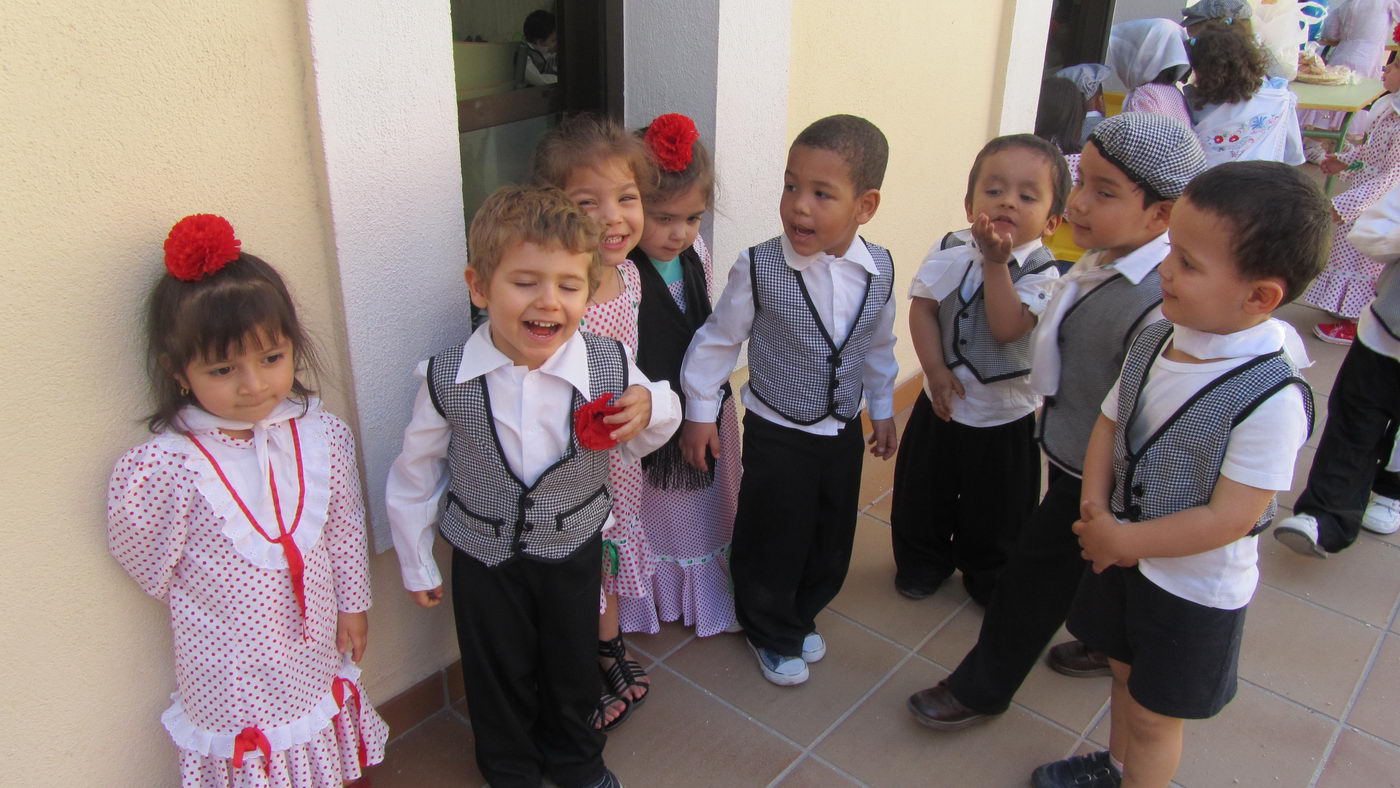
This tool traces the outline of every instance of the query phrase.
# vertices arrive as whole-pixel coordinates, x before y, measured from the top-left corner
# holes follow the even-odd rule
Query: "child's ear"
[[[857,207],[857,223],[862,225],[870,221],[876,213],[880,203],[880,190],[871,188],[857,197],[856,203]]]
[[[1158,232],[1164,232],[1168,229],[1170,218],[1176,202],[1175,200],[1162,200],[1152,204],[1149,209],[1149,227]]]
[[[1285,282],[1281,278],[1272,277],[1254,281],[1244,304],[1244,310],[1250,315],[1269,315],[1283,304],[1287,290]]]
[[[486,286],[489,280],[484,280],[476,270],[469,267],[464,271],[464,277],[468,286],[472,303],[479,308],[488,309],[488,298],[486,292]]]
[[[1052,214],[1048,217],[1043,235],[1047,239],[1055,233],[1063,220],[1063,215]]]

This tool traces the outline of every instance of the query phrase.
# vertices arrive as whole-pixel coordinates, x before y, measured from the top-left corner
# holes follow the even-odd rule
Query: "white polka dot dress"
[[[651,599],[619,599],[620,619],[623,631],[657,633],[660,621],[680,621],[702,638],[728,630],[736,623],[732,590],[729,575],[729,549],[741,475],[739,422],[733,396],[724,401],[718,419],[721,449],[716,461],[713,485],[699,490],[657,488],[644,480],[640,518],[657,565],[651,581]],[[695,247],[703,263],[707,288],[713,293],[712,261],[703,241],[697,237]],[[682,311],[686,309],[683,280],[670,285],[671,295]]]
[[[639,519],[644,475],[640,460],[627,460],[617,451],[611,451],[609,485],[613,498],[613,524],[604,530],[603,591],[620,597],[645,598],[649,596],[650,579],[655,564]],[[619,275],[622,281],[621,294],[605,303],[589,303],[581,326],[584,330],[620,341],[635,359],[638,343],[638,310],[641,292],[640,277],[632,261],[625,261],[613,270],[604,270],[604,276]]]
[[[1353,320],[1357,319],[1375,296],[1375,283],[1385,266],[1362,254],[1351,245],[1347,237],[1360,214],[1400,183],[1400,117],[1393,94],[1379,99],[1373,107],[1374,120],[1366,144],[1338,153],[1338,158],[1349,165],[1360,165],[1357,169],[1346,169],[1340,177],[1352,179],[1350,188],[1333,198],[1332,204],[1344,222],[1337,225],[1327,266],[1302,296],[1303,301],[1324,310]]]
[[[216,429],[194,430],[195,438],[212,453],[207,457],[185,436],[169,431],[126,453],[116,464],[109,487],[108,526],[110,551],[145,592],[169,604],[174,635],[176,691],[161,721],[179,748],[183,786],[205,788],[337,788],[361,775],[362,766],[381,762],[389,730],[367,700],[357,667],[335,649],[338,612],[360,612],[371,606],[362,505],[352,434],[343,422],[314,405],[296,421],[295,432],[302,458],[304,490],[274,462],[282,512],[303,563],[304,617],[299,606],[283,546],[265,540],[251,527],[218,472],[236,480],[260,475],[255,442],[230,438]],[[284,433],[268,445],[287,445],[290,420],[266,427]],[[234,485],[242,499],[261,501],[262,496]],[[262,524],[276,537],[276,521]]]

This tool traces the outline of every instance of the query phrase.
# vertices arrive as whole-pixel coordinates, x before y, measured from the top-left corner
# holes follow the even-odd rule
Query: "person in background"
[[[1102,86],[1105,80],[1113,73],[1105,64],[1089,63],[1066,67],[1056,72],[1055,76],[1067,79],[1073,82],[1082,95],[1084,116],[1079,143],[1081,147],[1086,143],[1095,126],[1105,118],[1105,109]]]
[[[1080,152],[1083,147],[1081,129],[1085,119],[1082,109],[1081,91],[1070,80],[1059,77],[1048,77],[1042,81],[1034,132],[1036,136],[1053,144],[1065,156],[1069,169],[1071,183],[1077,180]]]
[[[1183,95],[1177,85],[1185,76],[1189,68],[1184,31],[1178,24],[1166,19],[1140,19],[1112,25],[1105,61],[1128,90],[1122,112],[1157,112],[1177,119],[1189,126],[1192,120]]]
[[[1318,41],[1332,48],[1325,59],[1329,66],[1345,65],[1351,68],[1360,78],[1381,79],[1387,44],[1391,43],[1394,27],[1400,20],[1400,0],[1343,0],[1332,5],[1319,33]],[[1300,119],[1304,126],[1330,130],[1339,129],[1345,112],[1308,109]],[[1356,113],[1348,130],[1349,136],[1364,136],[1370,124],[1370,113],[1364,110]]]
[[[1297,165],[1305,162],[1303,143],[1296,113],[1297,96],[1289,89],[1284,79],[1265,77],[1264,54],[1252,38],[1228,30],[1207,28],[1194,37],[1188,51],[1194,75],[1192,84],[1186,86],[1184,93],[1195,119],[1194,128],[1210,167],[1227,161],[1268,160]]]
[[[523,29],[522,53],[525,57],[524,70],[524,80],[528,86],[540,86],[558,83],[557,52],[557,28],[555,15],[545,10],[535,10],[526,17]]]

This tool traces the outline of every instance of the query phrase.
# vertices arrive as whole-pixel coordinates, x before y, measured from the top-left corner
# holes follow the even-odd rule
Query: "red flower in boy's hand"
[[[700,136],[693,120],[682,114],[671,113],[659,116],[652,121],[645,134],[645,142],[656,156],[661,168],[669,172],[680,172],[688,168],[693,155],[693,146]]]
[[[211,214],[197,214],[183,218],[173,226],[164,244],[166,266],[171,275],[183,281],[198,281],[221,270],[226,264],[238,258],[241,242],[235,237],[233,228],[225,218]]]
[[[615,428],[602,420],[606,417],[622,411],[622,408],[607,404],[613,395],[604,394],[581,407],[574,412],[574,430],[582,447],[593,450],[605,450],[617,445],[617,441],[610,437]]]

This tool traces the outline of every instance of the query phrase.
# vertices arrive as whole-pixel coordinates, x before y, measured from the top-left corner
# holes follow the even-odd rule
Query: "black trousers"
[[[603,690],[596,655],[601,540],[597,537],[563,561],[556,564],[522,558],[490,569],[460,550],[454,550],[452,591],[467,699],[479,770],[493,787],[537,786],[546,776],[563,788],[591,785],[602,778],[604,735],[588,722]]]
[[[977,642],[947,680],[955,697],[967,707],[986,713],[1004,712],[1044,649],[1068,615],[1086,564],[1071,525],[1079,518],[1081,479],[1050,465],[1048,491],[1024,527],[998,579],[991,602],[987,607]]]
[[[732,539],[731,569],[738,620],[752,643],[786,656],[800,656],[803,637],[815,630],[814,617],[839,593],[848,569],[853,546],[864,445],[859,421],[848,424],[837,436],[821,436],[778,425],[751,413],[745,415],[742,454],[743,472]]]
[[[1305,488],[1295,503],[1295,511],[1312,515],[1318,520],[1320,545],[1329,552],[1338,552],[1356,541],[1370,490],[1390,498],[1400,498],[1400,477],[1383,469],[1389,458],[1400,419],[1400,362],[1371,350],[1358,341],[1352,344],[1337,374],[1328,402],[1328,421],[1321,436]]]
[[[891,521],[897,585],[933,589],[956,570],[962,570],[968,591],[980,604],[987,604],[999,573],[1021,529],[1035,507],[1040,481],[1040,455],[1034,439],[1034,414],[1006,424],[985,428],[971,427],[937,418],[925,393],[921,392],[912,410],[899,449],[894,480]]]

